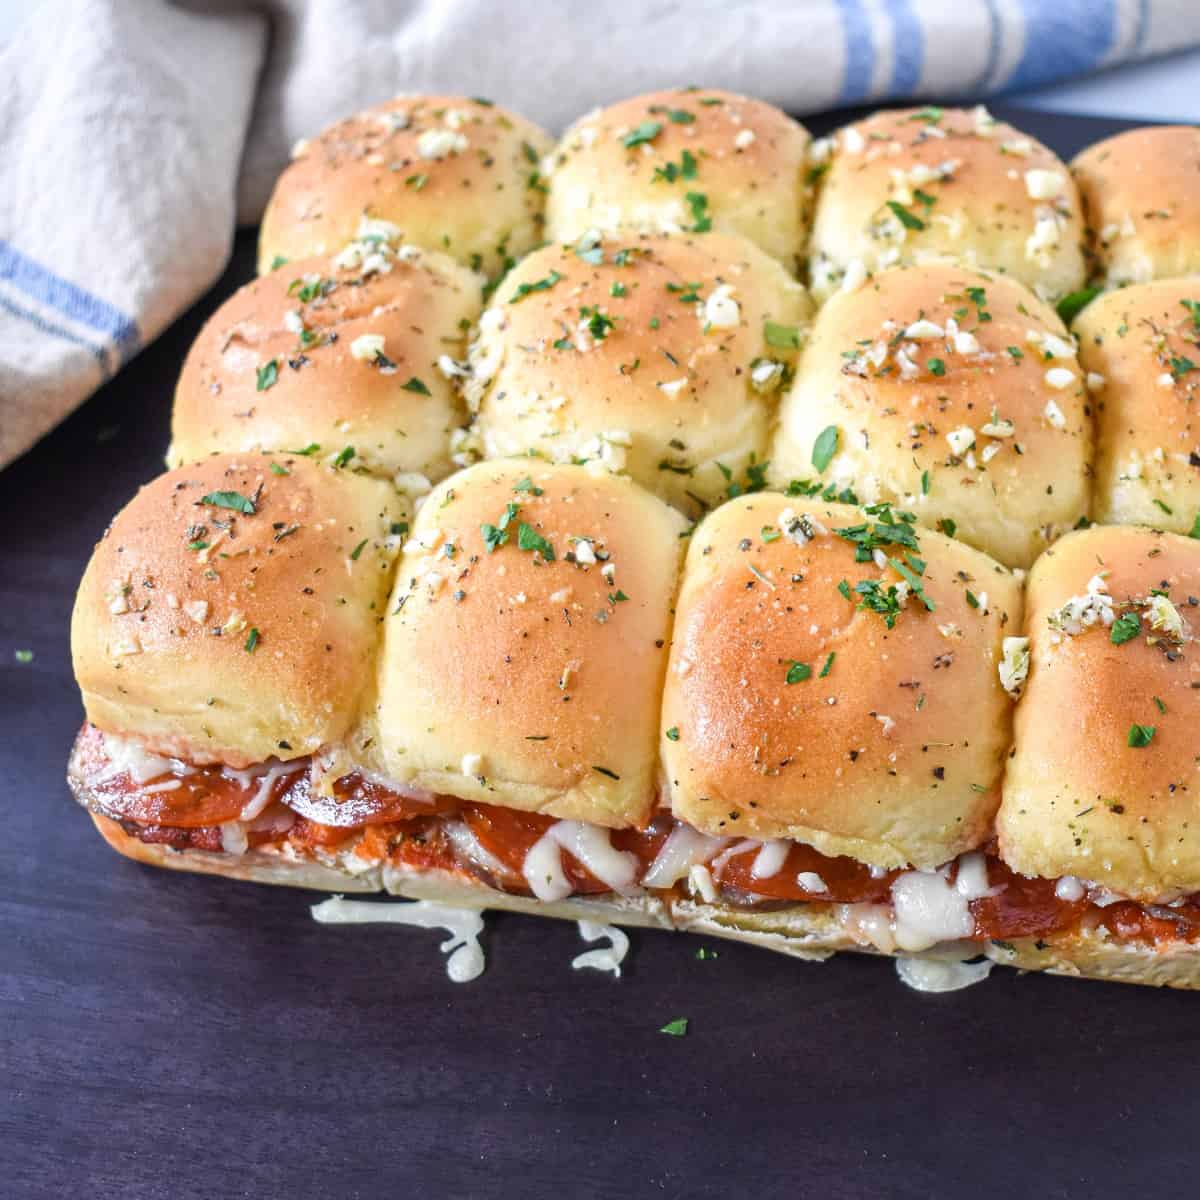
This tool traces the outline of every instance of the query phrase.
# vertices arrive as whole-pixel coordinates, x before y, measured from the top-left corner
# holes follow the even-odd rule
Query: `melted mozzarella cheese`
[[[239,856],[245,854],[249,846],[248,839],[245,829],[240,821],[231,821],[220,824],[222,843],[222,848],[226,853]]]
[[[1082,883],[1077,877],[1067,875],[1058,879],[1055,886],[1055,894],[1057,898],[1069,902],[1074,902],[1082,899],[1085,893],[1085,889]]]
[[[900,949],[911,951],[925,950],[941,941],[950,941],[969,937],[975,928],[966,897],[957,890],[942,872],[909,871],[898,877],[892,885],[895,942]]]
[[[600,924],[581,919],[577,924],[581,937],[589,943],[605,938],[609,939],[610,945],[581,953],[572,960],[572,969],[592,969],[610,972],[619,978],[621,974],[621,966],[629,949],[629,940],[626,934],[615,926]]]
[[[643,886],[650,888],[668,888],[687,876],[693,866],[708,861],[727,843],[728,839],[709,837],[683,824],[677,824],[670,834],[643,878]]]
[[[688,872],[688,879],[689,887],[693,895],[697,894],[707,903],[715,903],[718,898],[718,892],[711,873],[707,867],[702,864],[694,864]]]
[[[194,769],[177,760],[151,753],[140,743],[133,739],[105,733],[103,737],[105,755],[109,761],[99,778],[103,781],[126,774],[135,784],[144,785],[159,776],[170,774],[185,776],[194,773]]]
[[[493,875],[503,879],[510,874],[508,866],[485,848],[472,831],[463,821],[447,820],[442,824],[442,829],[460,858],[475,863]]]
[[[751,876],[755,879],[765,879],[773,877],[782,869],[790,851],[790,846],[788,842],[779,839],[763,842],[751,868]],[[823,884],[818,890],[824,890]]]
[[[273,762],[258,768],[257,787],[253,795],[242,808],[239,819],[247,822],[255,820],[270,804],[276,782],[293,774],[304,768],[306,764],[302,762],[284,763]],[[232,773],[229,768],[223,768],[222,774],[246,774],[243,772]]]
[[[989,886],[986,858],[982,852],[975,851],[959,856],[955,887],[957,892],[968,901],[994,895],[1000,890]]]
[[[527,852],[522,868],[524,876],[536,898],[550,902],[562,900],[571,894],[573,889],[562,868],[560,846],[548,830]]]
[[[546,835],[574,857],[591,875],[614,891],[626,893],[636,889],[635,883],[639,864],[636,855],[615,849],[611,844],[609,831],[605,828],[580,821],[559,821],[548,830]]]
[[[423,928],[441,928],[451,935],[439,947],[448,956],[446,966],[448,977],[455,983],[469,982],[482,974],[486,964],[484,953],[478,939],[484,927],[483,913],[477,910],[455,908],[430,901],[399,902],[352,901],[336,896],[312,906],[311,915],[317,922],[332,924],[396,923]]]
[[[915,957],[902,956],[896,960],[896,970],[899,977],[906,985],[915,990],[928,993],[940,993],[956,991],[983,981],[987,977],[995,964],[987,958],[977,962],[961,962]]]

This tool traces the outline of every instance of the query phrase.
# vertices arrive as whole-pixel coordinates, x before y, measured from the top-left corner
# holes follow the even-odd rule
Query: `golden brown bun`
[[[221,762],[236,767],[303,756],[345,735],[372,663],[395,551],[390,525],[400,515],[394,491],[386,484],[327,469],[297,456],[217,456],[161,476],[143,488],[116,517],[93,553],[77,594],[71,631],[74,666],[89,721],[107,732],[132,734],[150,747],[195,762]],[[251,514],[201,501],[204,496],[254,508]]]
[[[473,269],[495,276],[541,240],[545,186],[538,173],[540,161],[554,143],[543,130],[510,110],[461,96],[404,95],[341,121],[293,149],[293,160],[278,181],[263,217],[259,245],[259,272],[267,273],[278,256],[289,260],[334,253],[356,235],[362,215],[399,224],[408,242],[447,253]]]
[[[707,221],[715,231],[742,234],[793,271],[798,269],[807,232],[809,191],[806,179],[809,133],[798,123],[770,104],[717,89],[689,88],[656,92],[628,99],[580,118],[564,135],[555,152],[547,202],[547,234],[553,240],[572,243],[593,228],[607,234],[622,230],[649,233],[703,231]]]
[[[858,581],[901,582],[895,571],[855,561],[857,547],[834,532],[877,520],[851,506],[761,493],[732,501],[709,516],[692,536],[679,599],[663,708],[663,754],[674,815],[710,835],[796,839],[831,855],[848,855],[877,866],[936,866],[985,841],[998,800],[1001,766],[1008,743],[1011,704],[997,677],[1002,638],[1020,628],[1021,593],[1012,574],[980,553],[932,531],[918,530],[917,556],[928,564],[920,582],[936,610],[928,611],[914,593],[888,628],[883,614],[856,610]],[[808,543],[794,527],[806,517],[813,522]],[[891,544],[883,552],[904,561],[904,551]],[[838,586],[845,579],[851,592],[849,600]]]
[[[527,461],[481,463],[447,479],[425,500],[404,551],[389,608],[379,671],[378,708],[352,743],[374,742],[370,751],[390,778],[430,791],[617,827],[645,823],[654,801],[658,711],[684,522],[679,514],[626,479],[576,466],[546,466]],[[481,525],[502,526],[508,505],[520,506],[508,519],[504,542],[489,553]],[[544,537],[554,547],[552,563],[521,541]],[[574,539],[592,539],[590,550]]]
[[[1015,733],[997,825],[1002,857],[1021,874],[1051,877],[1072,875],[1147,902],[1200,889],[1200,822],[1196,821],[1197,764],[1195,732],[1200,715],[1200,659],[1193,636],[1200,627],[1200,543],[1176,535],[1129,527],[1096,527],[1068,535],[1041,557],[1029,576],[1026,627],[1030,637],[1031,663],[1025,693],[1017,707]],[[1101,621],[1074,635],[1056,632],[1047,619],[1073,597],[1084,597],[1090,580],[1100,572],[1117,614],[1137,612],[1141,631],[1122,644],[1113,644],[1110,628]],[[1165,589],[1182,623],[1182,639],[1154,627],[1146,602],[1152,589]],[[1129,746],[1133,725],[1155,728],[1147,745]]]
[[[835,906],[815,902],[772,911],[743,910],[724,905],[678,900],[668,906],[654,896],[576,896],[553,903],[500,892],[455,872],[384,867],[364,869],[339,850],[325,856],[329,862],[302,861],[255,850],[239,856],[142,843],[105,816],[92,814],[93,820],[112,849],[143,864],[255,882],[341,893],[387,892],[395,896],[467,908],[518,912],[525,915],[673,930],[747,943],[805,961],[822,962],[837,952],[880,953],[872,947],[855,942]],[[980,944],[977,951],[1000,965],[1059,975],[1189,989],[1200,989],[1200,950],[1184,941],[1155,947],[1110,939],[1102,928],[1069,933]],[[945,959],[945,951],[935,949],[926,955],[906,955],[911,958]],[[962,948],[961,955],[970,954],[973,946]]]
[[[317,442],[320,457],[331,458],[353,445],[356,463],[386,477],[415,472],[435,480],[451,470],[450,432],[465,421],[465,409],[448,373],[465,354],[467,329],[480,313],[482,279],[444,255],[380,241],[353,242],[346,255],[298,261],[242,287],[212,315],[189,352],[176,390],[168,464],[175,466],[214,453],[303,448]],[[363,335],[383,337],[382,359],[368,355]]]
[[[743,238],[721,234],[628,237],[589,245],[587,262],[572,246],[551,245],[530,255],[503,280],[470,353],[473,373],[466,389],[486,458],[533,453],[551,460],[572,461],[597,456],[693,516],[720,499],[733,478],[741,482],[749,464],[764,460],[770,418],[780,385],[789,376],[812,309],[805,290],[780,265]]]
[[[1193,411],[1200,398],[1200,278],[1135,285],[1103,295],[1086,307],[1074,323],[1081,364],[1092,380],[1096,425],[1096,453],[1093,482],[1092,516],[1100,523],[1145,524],[1181,533],[1190,531],[1200,506],[1200,424]]]
[[[1085,278],[1079,196],[1067,168],[1052,151],[981,109],[884,110],[841,130],[834,136],[827,168],[819,188],[809,252],[810,283],[818,302],[867,275],[889,266],[924,263],[947,257],[969,266],[1006,273],[1051,301],[1080,287]]]
[[[1106,286],[1113,287],[1200,272],[1200,130],[1193,126],[1160,126],[1131,130],[1088,147],[1070,164],[1081,194],[1087,221],[1088,242],[1095,277]]]
[[[822,479],[853,488],[860,501],[890,500],[916,513],[922,524],[955,521],[959,537],[1010,566],[1027,567],[1045,545],[1087,513],[1091,430],[1084,381],[1065,330],[1054,311],[1013,280],[942,264],[882,272],[853,294],[837,294],[818,313],[793,386],[781,403],[778,428],[769,454],[772,476],[781,486],[794,478],[814,478],[813,451],[817,438],[831,426],[838,429],[837,450]],[[1047,358],[1047,347],[1065,357]]]

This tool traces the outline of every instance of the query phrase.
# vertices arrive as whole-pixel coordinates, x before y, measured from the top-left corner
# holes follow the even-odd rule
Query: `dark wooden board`
[[[447,981],[434,933],[392,927],[326,928],[308,918],[312,894],[150,870],[113,855],[73,803],[63,781],[65,755],[82,715],[69,664],[68,623],[74,590],[94,540],[138,485],[161,469],[174,376],[204,317],[253,271],[253,236],[240,235],[231,268],[210,294],[54,434],[0,476],[0,780],[0,1197],[407,1197],[879,1197],[1094,1197],[1180,1194],[1198,1165],[1195,1096],[1200,997],[996,971],[986,984],[952,996],[919,996],[898,984],[891,963],[850,956],[811,966],[743,946],[719,944],[717,960],[696,961],[699,939],[639,931],[622,981],[569,968],[582,945],[573,926],[505,915],[487,919],[488,972],[469,987]],[[1065,155],[1117,129],[1116,123],[1025,113],[1009,115]],[[663,1037],[657,1028],[679,1015],[691,1020],[686,1039]],[[19,665],[13,651],[28,648],[35,661]]]

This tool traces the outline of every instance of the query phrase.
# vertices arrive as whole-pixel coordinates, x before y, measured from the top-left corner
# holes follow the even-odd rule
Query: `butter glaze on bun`
[[[373,746],[384,774],[411,787],[613,827],[644,824],[655,802],[658,715],[684,524],[682,516],[627,479],[577,466],[520,461],[480,463],[444,481],[423,503],[403,555],[388,610],[378,678],[378,705],[352,743]]]
[[[353,446],[355,463],[383,476],[417,473],[435,481],[451,469],[451,433],[465,422],[465,409],[455,386],[458,360],[464,358],[468,329],[480,312],[482,279],[446,256],[390,242],[379,221],[335,257],[301,260],[243,286],[210,317],[189,353],[176,390],[168,464],[175,466],[215,453],[284,450],[318,446],[313,455],[331,459]]]
[[[741,234],[793,271],[798,269],[807,233],[809,189],[806,177],[809,135],[805,128],[771,104],[716,89],[685,88],[640,95],[583,116],[563,136],[554,155],[547,204],[547,236],[559,242],[573,242],[588,231],[650,233],[711,230]]]
[[[1180,533],[1190,532],[1200,508],[1200,422],[1194,408],[1200,401],[1200,278],[1138,284],[1102,295],[1085,308],[1074,323],[1081,363],[1094,387],[1097,444],[1092,517],[1100,523],[1143,524]]]
[[[1088,228],[1088,244],[1097,280],[1110,288],[1200,272],[1200,131],[1194,126],[1157,126],[1128,131],[1091,146],[1079,154],[1070,165],[1083,199]]]
[[[1200,719],[1200,657],[1196,636],[1200,623],[1200,542],[1173,534],[1130,527],[1097,527],[1068,535],[1041,557],[1028,578],[1027,604],[1030,651],[1029,677],[1015,716],[1015,743],[1008,763],[997,826],[1001,856],[1023,875],[1078,877],[1146,902],[1200,890],[1200,822],[1196,818],[1200,774],[1195,730]]]
[[[862,503],[886,499],[914,512],[923,524],[957,529],[957,536],[1010,566],[1028,567],[1044,546],[1088,513],[1091,436],[1089,401],[1072,341],[1054,311],[1013,280],[943,264],[883,271],[853,293],[839,293],[818,312],[793,385],[781,402],[779,423],[769,455],[774,482],[814,478],[823,456],[814,453],[819,438],[837,435],[821,480],[852,489]]]
[[[865,276],[890,266],[920,264],[947,258],[969,266],[1008,274],[1051,302],[1084,284],[1083,229],[1078,191],[1065,164],[1050,149],[982,110],[926,108],[913,110],[884,110],[844,128],[814,148],[818,168],[828,162],[818,190],[809,255],[809,273],[814,295],[820,303],[845,285],[853,291]]]
[[[220,762],[236,768],[306,755],[346,734],[372,666],[396,545],[392,524],[401,513],[392,487],[319,466],[298,456],[216,456],[161,476],[142,488],[114,520],[92,555],[77,596],[71,630],[73,662],[89,721],[105,732],[131,735],[151,749],[196,763]]]
[[[664,699],[662,747],[673,813],[711,835],[796,839],[830,855],[848,855],[879,867],[935,867],[981,844],[989,835],[1009,733],[1011,703],[998,678],[1003,637],[1021,628],[1020,585],[1007,569],[956,541],[900,521],[890,526],[854,507],[762,493],[733,500],[709,516],[693,534],[685,566]],[[890,564],[880,569],[869,546],[865,562],[855,561],[860,545],[837,534],[855,528],[911,539],[916,549],[885,541],[879,551],[906,565],[915,556],[927,564],[918,581],[934,609],[930,612]],[[890,613],[863,609],[862,580]]]
[[[775,399],[791,371],[812,309],[805,290],[781,266],[744,238],[719,234],[590,239],[584,246],[549,246],[530,255],[506,277],[481,322],[465,390],[485,458],[530,454],[560,462],[598,457],[692,515],[717,502],[734,480],[741,484],[750,465],[763,462]]]
[[[363,216],[386,219],[402,228],[406,241],[451,255],[462,264],[494,277],[541,240],[545,189],[538,166],[553,144],[546,133],[528,120],[499,106],[462,96],[403,95],[339,122],[293,149],[293,160],[277,182],[262,221],[259,249],[259,273],[272,270],[277,258],[288,260],[335,253],[355,236]]]

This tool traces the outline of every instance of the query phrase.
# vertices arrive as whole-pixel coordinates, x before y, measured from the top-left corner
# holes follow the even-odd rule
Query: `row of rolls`
[[[638,97],[580,119],[557,144],[523,118],[480,99],[402,96],[297,146],[262,222],[260,275],[216,311],[187,357],[175,397],[169,472],[146,486],[116,518],[90,561],[75,608],[72,651],[90,723],[190,763],[241,767],[314,755],[420,790],[615,829],[644,827],[660,805],[702,835],[797,842],[883,870],[937,867],[985,846],[1021,875],[1072,881],[1144,904],[1179,904],[1200,889],[1193,722],[1200,704],[1200,540],[1200,441],[1192,432],[1191,398],[1200,370],[1200,187],[1198,130],[1140,129],[1086,150],[1072,165],[981,109],[883,111],[816,143],[782,111],[730,93],[689,88]]]

